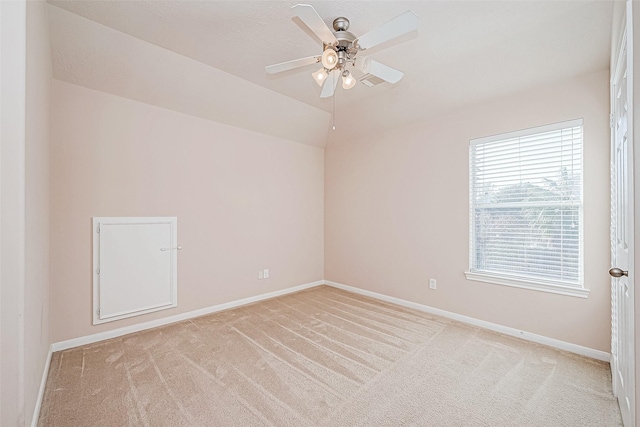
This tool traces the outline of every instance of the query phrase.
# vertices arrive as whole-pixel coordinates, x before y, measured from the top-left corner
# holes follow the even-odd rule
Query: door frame
[[[640,132],[636,133],[634,123],[640,123],[640,108],[635,109],[635,101],[640,99],[640,85],[634,85],[635,80],[640,81],[640,63],[635,63],[640,61],[640,43],[635,43],[635,28],[640,28],[640,7],[631,0],[626,0],[625,19],[628,37],[627,44],[628,53],[627,54],[629,82],[629,139],[634,147],[640,147]],[[634,362],[635,378],[634,390],[635,394],[635,414],[631,415],[635,417],[635,425],[640,427],[640,406],[638,390],[640,386],[640,367],[638,363],[640,356],[640,341],[637,336],[640,329],[640,290],[635,289],[634,320],[634,336],[635,358]],[[634,224],[640,224],[640,206],[635,204],[640,203],[640,149],[633,151],[633,162],[635,170],[632,181],[634,197]],[[635,271],[640,271],[640,257],[635,256],[630,266]],[[640,242],[640,227],[634,227],[634,241]],[[636,283],[631,282],[634,286]]]

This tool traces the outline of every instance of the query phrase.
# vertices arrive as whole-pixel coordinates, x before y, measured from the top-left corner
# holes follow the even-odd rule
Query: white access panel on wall
[[[177,252],[180,248],[177,244],[177,217],[93,217],[93,268],[93,325],[134,316],[177,306]]]

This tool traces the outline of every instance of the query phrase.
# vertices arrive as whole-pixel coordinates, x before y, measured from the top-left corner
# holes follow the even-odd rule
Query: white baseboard
[[[53,351],[53,345],[50,345],[47,357],[45,364],[38,394],[34,409],[31,425],[33,427],[37,427],[45,389]]]
[[[601,351],[505,326],[481,320],[421,304],[326,280],[314,282],[284,289],[188,312],[112,330],[59,342],[52,343],[40,392],[44,392],[44,385],[52,352],[58,351],[89,344],[168,324],[217,312],[284,295],[324,284],[333,287],[429,313],[476,326],[503,334],[520,338],[602,361],[610,362],[611,353]],[[41,404],[41,395],[37,404]]]
[[[337,288],[392,303],[458,321],[507,335],[517,337],[529,341],[545,345],[580,355],[606,362],[610,362],[611,357],[610,353],[547,337],[489,322],[413,302],[365,290],[335,282],[325,280],[324,284]]]
[[[94,334],[54,343],[52,345],[53,352],[64,350],[105,340],[152,328],[169,324],[237,307],[264,300],[299,291],[324,284],[324,281],[317,281],[255,296],[216,305],[175,315],[125,327]]]

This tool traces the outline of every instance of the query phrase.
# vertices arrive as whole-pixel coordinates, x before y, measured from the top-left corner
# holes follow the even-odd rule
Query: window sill
[[[587,298],[589,294],[589,289],[551,284],[540,281],[530,280],[525,280],[512,277],[495,275],[491,274],[474,272],[465,272],[465,276],[469,280],[477,281],[494,284],[539,291],[553,293],[563,295],[583,298]]]

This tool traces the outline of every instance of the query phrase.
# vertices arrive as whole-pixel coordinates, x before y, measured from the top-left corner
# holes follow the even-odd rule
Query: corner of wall
[[[43,388],[50,357],[51,337],[49,328],[51,311],[50,226],[50,106],[53,76],[47,5],[44,0],[26,2],[26,38],[25,131],[25,236],[24,341],[24,417],[26,426],[37,421]]]

